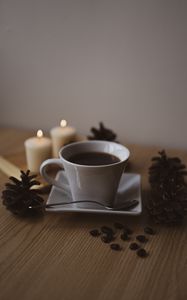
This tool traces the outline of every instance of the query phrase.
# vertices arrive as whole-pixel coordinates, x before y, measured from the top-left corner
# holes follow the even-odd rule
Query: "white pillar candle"
[[[67,143],[75,140],[76,133],[76,129],[73,127],[67,126],[67,121],[65,120],[61,120],[60,126],[52,128],[50,132],[52,140],[53,157],[58,157],[59,155],[59,151],[62,146]]]
[[[52,148],[52,144],[50,139],[46,137],[43,137],[43,132],[40,130],[38,130],[37,135],[36,137],[33,137],[26,140],[25,143],[26,156],[28,169],[32,172],[38,173],[39,171],[40,166],[43,161],[51,157]]]

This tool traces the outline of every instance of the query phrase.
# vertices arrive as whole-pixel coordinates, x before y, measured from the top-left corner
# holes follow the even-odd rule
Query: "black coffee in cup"
[[[99,141],[96,140],[92,141],[75,142],[62,148],[59,153],[60,159],[49,159],[43,162],[40,169],[42,175],[46,181],[64,191],[67,185],[67,189],[68,195],[71,191],[72,201],[80,201],[84,200],[95,201],[99,201],[106,206],[113,207],[120,179],[122,175],[130,154],[129,150],[125,147],[117,143],[106,141]],[[68,185],[63,182],[50,176],[47,171],[47,166],[56,164],[61,167],[67,177]],[[79,203],[75,205],[79,207]]]
[[[82,165],[95,166],[106,165],[110,165],[115,163],[120,162],[120,159],[114,155],[108,153],[102,152],[80,152],[82,153],[77,153],[72,155],[68,160],[69,161],[76,164]]]

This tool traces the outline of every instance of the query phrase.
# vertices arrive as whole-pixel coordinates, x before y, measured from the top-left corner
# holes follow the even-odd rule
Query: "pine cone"
[[[160,156],[152,158],[153,163],[149,169],[149,181],[151,188],[151,197],[147,206],[148,210],[150,214],[154,219],[158,223],[168,223],[168,224],[181,222],[185,215],[187,211],[187,185],[185,181],[185,177],[187,174],[186,166],[184,165],[178,157],[168,158],[164,150],[158,153]]]
[[[25,172],[21,171],[20,180],[14,177],[12,177],[8,178],[13,182],[4,184],[6,188],[2,193],[3,205],[14,214],[21,216],[24,216],[34,212],[35,213],[39,211],[41,212],[42,211],[42,207],[43,199],[37,194],[41,193],[36,189],[31,189],[31,187],[35,185],[39,185],[41,184],[37,181],[35,179],[37,175],[29,175],[30,171],[29,170]]]
[[[94,127],[92,127],[90,131],[91,131],[93,135],[92,136],[88,136],[88,139],[91,140],[102,140],[111,141],[115,141],[117,136],[111,129],[107,129],[101,121],[99,124],[99,129],[98,129]]]

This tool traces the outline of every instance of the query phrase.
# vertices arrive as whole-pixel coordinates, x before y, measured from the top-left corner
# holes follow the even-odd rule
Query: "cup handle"
[[[63,187],[55,178],[53,178],[47,174],[47,166],[52,165],[58,165],[63,171],[64,169],[63,165],[60,159],[48,159],[43,162],[40,167],[40,173],[43,177],[48,183],[53,185],[61,189],[63,189],[64,192],[68,193],[71,191],[68,191],[68,187],[65,183]]]

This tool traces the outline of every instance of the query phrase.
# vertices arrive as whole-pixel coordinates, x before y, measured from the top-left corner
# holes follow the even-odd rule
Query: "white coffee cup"
[[[105,141],[84,141],[80,142],[76,142],[63,147],[59,152],[59,159],[48,159],[41,164],[40,170],[41,174],[47,182],[61,189],[66,189],[63,183],[56,180],[48,175],[47,170],[47,165],[55,164],[61,167],[65,172],[69,185],[72,197],[72,201],[88,200],[91,201],[98,201],[105,205],[113,206],[119,183],[121,177],[130,154],[129,150],[121,144]],[[70,162],[69,160],[71,156],[80,153],[86,153],[88,152],[102,152],[114,155],[120,160],[117,162],[106,165],[82,165]]]

